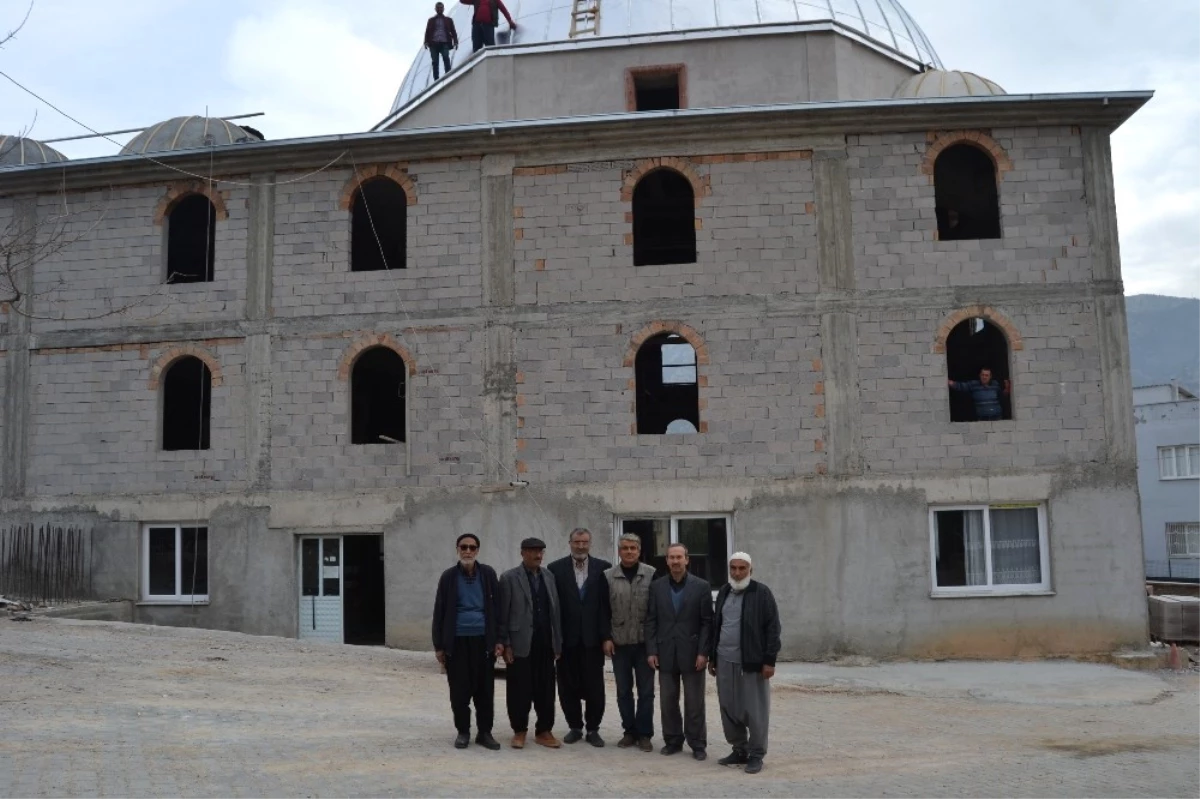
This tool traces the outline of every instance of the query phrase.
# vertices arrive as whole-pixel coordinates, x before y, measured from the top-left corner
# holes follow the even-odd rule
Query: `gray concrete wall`
[[[1158,447],[1195,444],[1200,443],[1200,400],[1176,401],[1135,406],[1135,424],[1137,448],[1138,481],[1142,504],[1142,527],[1145,559],[1162,569],[1170,558],[1165,532],[1167,522],[1200,522],[1200,479],[1160,479]],[[1190,566],[1191,571],[1196,571],[1196,558],[1189,563],[1176,564],[1182,569]]]

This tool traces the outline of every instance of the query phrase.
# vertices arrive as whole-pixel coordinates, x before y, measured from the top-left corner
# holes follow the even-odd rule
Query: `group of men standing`
[[[653,751],[655,670],[661,695],[662,755],[676,755],[686,743],[696,761],[707,758],[706,671],[716,677],[723,730],[732,750],[719,764],[744,765],[747,774],[761,771],[767,748],[771,680],[780,646],[780,620],[774,597],[766,586],[752,579],[752,557],[741,551],[729,558],[729,580],[717,594],[715,608],[709,582],[689,572],[688,548],[677,542],[666,549],[667,574],[654,580],[655,569],[641,560],[641,538],[630,532],[619,537],[617,565],[590,555],[591,532],[579,527],[569,534],[570,555],[543,567],[545,542],[533,537],[521,541],[521,564],[498,577],[494,569],[478,561],[480,538],[468,532],[457,539],[458,562],[442,574],[437,587],[432,629],[434,649],[447,674],[458,749],[470,746],[471,708],[474,704],[478,744],[495,751],[501,748],[493,736],[495,659],[506,662],[506,701],[514,749],[526,746],[531,708],[534,716],[534,742],[553,749],[562,746],[554,734],[555,688],[569,730],[562,742],[605,746],[599,731],[606,704],[604,657],[612,659],[623,733],[617,747]]]
[[[432,60],[432,74],[435,81],[440,78],[439,66],[443,66],[447,73],[451,70],[450,51],[458,47],[459,37],[453,20],[444,13],[445,9],[442,2],[436,2],[435,15],[428,19],[423,44],[430,52]],[[474,6],[471,31],[473,52],[495,44],[495,32],[499,22],[499,17],[502,13],[513,31],[518,27],[502,0],[460,0],[461,4]]]

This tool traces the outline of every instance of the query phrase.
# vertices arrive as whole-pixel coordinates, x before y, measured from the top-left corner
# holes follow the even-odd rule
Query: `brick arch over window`
[[[339,363],[337,374],[339,380],[348,380],[355,362],[363,352],[381,346],[391,350],[398,354],[404,362],[409,376],[416,376],[416,361],[409,351],[389,334],[368,334],[358,337],[346,351]]]
[[[170,347],[157,358],[152,368],[148,388],[155,390],[159,388],[162,376],[172,364],[184,357],[195,357],[204,363],[210,371],[212,388],[223,384],[223,374],[219,363],[211,353],[200,347],[193,345],[179,345]]]
[[[360,166],[344,185],[339,197],[339,207],[347,212],[351,210],[356,191],[366,182],[375,178],[383,177],[391,180],[400,186],[405,192],[408,206],[413,206],[417,204],[417,190],[415,181],[407,174],[406,167],[395,164],[376,164]]]
[[[650,172],[660,169],[671,169],[687,179],[692,186],[696,204],[699,205],[701,198],[711,196],[710,178],[706,175],[701,176],[687,159],[674,157],[661,157],[638,160],[632,168],[624,171],[620,198],[624,202],[632,202],[634,190],[638,182]]]
[[[965,144],[973,146],[987,154],[996,167],[996,180],[998,184],[1006,172],[1012,170],[1012,163],[1004,149],[986,132],[981,130],[957,130],[954,131],[930,132],[927,136],[928,144],[921,166],[921,172],[926,175],[930,183],[934,181],[936,160],[943,151],[956,144]]]
[[[972,318],[983,318],[1003,331],[1007,339],[1009,349],[1014,352],[1023,350],[1023,339],[1014,324],[1005,316],[995,309],[988,306],[978,305],[957,310],[950,314],[939,326],[933,347],[933,352],[939,354],[945,354],[947,338],[953,329],[962,322]]]
[[[651,337],[664,333],[674,333],[682,337],[692,346],[696,353],[696,366],[705,366],[709,364],[709,358],[706,344],[698,332],[693,328],[679,321],[663,321],[651,322],[636,333],[631,339],[624,358],[624,367],[634,367],[637,354],[642,345]]]
[[[192,181],[180,181],[170,184],[167,191],[159,201],[154,212],[154,224],[160,226],[164,224],[170,212],[181,199],[194,194],[205,196],[212,202],[217,220],[222,221],[228,219],[225,194],[204,181],[194,180]]]

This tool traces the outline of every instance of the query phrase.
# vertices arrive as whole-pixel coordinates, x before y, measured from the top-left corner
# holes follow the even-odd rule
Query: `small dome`
[[[913,76],[903,81],[893,94],[893,98],[915,98],[1006,95],[1005,90],[997,84],[972,72],[933,69]]]
[[[189,116],[174,118],[151,127],[139,134],[124,146],[121,151],[122,155],[192,149],[262,140],[260,136],[255,135],[234,124],[218,118]]]
[[[61,162],[67,160],[63,154],[52,148],[35,140],[17,136],[0,135],[0,168],[7,167],[45,164]]]

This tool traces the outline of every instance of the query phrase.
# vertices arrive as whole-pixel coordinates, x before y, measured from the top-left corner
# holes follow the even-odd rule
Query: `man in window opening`
[[[988,421],[1001,420],[1002,414],[1001,395],[1007,397],[1011,390],[1011,381],[1006,379],[1003,385],[992,379],[992,371],[985,366],[980,372],[978,380],[964,381],[948,380],[950,390],[965,393],[970,393],[977,421]]]
[[[682,543],[673,543],[667,548],[666,557],[668,573],[651,584],[644,632],[648,664],[659,672],[659,687],[662,731],[665,744],[660,751],[664,756],[681,752],[685,738],[696,760],[706,760],[705,680],[713,613],[710,583],[688,571],[688,550]],[[683,686],[684,718],[679,707],[681,681]]]
[[[619,564],[603,572],[608,584],[611,618],[611,637],[603,643],[604,653],[612,659],[618,705],[624,733],[617,745],[620,749],[636,746],[644,752],[653,752],[652,740],[654,733],[654,670],[647,661],[644,622],[655,568],[641,561],[641,538],[635,533],[624,533],[618,543]],[[634,695],[636,680],[636,710]]]
[[[495,30],[499,23],[499,13],[503,14],[513,32],[518,28],[502,0],[459,0],[463,4],[473,6],[474,10],[472,21],[472,37],[473,53],[487,46],[495,46]]]
[[[465,749],[470,743],[470,704],[474,701],[477,730],[476,742],[490,750],[501,749],[491,733],[494,716],[494,661],[504,653],[497,639],[499,588],[495,569],[477,562],[480,540],[475,534],[465,533],[457,538],[458,563],[441,574],[437,588],[432,627],[433,643],[437,659],[447,674],[454,722],[458,733],[454,743],[455,748]]]
[[[563,741],[569,745],[583,739],[586,721],[586,741],[594,747],[602,747],[606,744],[598,732],[605,711],[604,654],[602,643],[611,637],[611,612],[609,606],[608,583],[603,574],[613,564],[590,556],[591,533],[585,528],[576,528],[569,535],[570,555],[550,563],[548,569],[554,576],[561,606],[562,654],[557,666],[559,702],[569,729]]]
[[[447,75],[451,68],[450,55],[450,49],[457,49],[459,41],[453,20],[445,16],[443,3],[439,2],[435,4],[435,15],[428,20],[425,35],[424,45],[431,53],[433,79],[437,81],[440,77],[439,67],[443,65]]]
[[[506,679],[506,696],[509,719],[514,733],[510,746],[517,749],[525,748],[531,703],[536,712],[535,743],[551,748],[559,748],[562,744],[552,733],[555,717],[555,664],[562,652],[561,616],[554,574],[541,566],[546,543],[536,538],[526,538],[521,543],[522,564],[505,572],[500,579],[499,640],[504,646],[504,658],[508,668]]]
[[[776,600],[768,587],[752,578],[752,561],[749,554],[737,551],[729,559],[729,582],[720,589],[717,598],[709,665],[710,674],[716,677],[721,718],[725,737],[732,747],[731,754],[717,761],[722,765],[745,765],[745,774],[760,773],[767,748],[770,707],[770,680],[775,672],[776,658],[781,647],[781,628]]]

